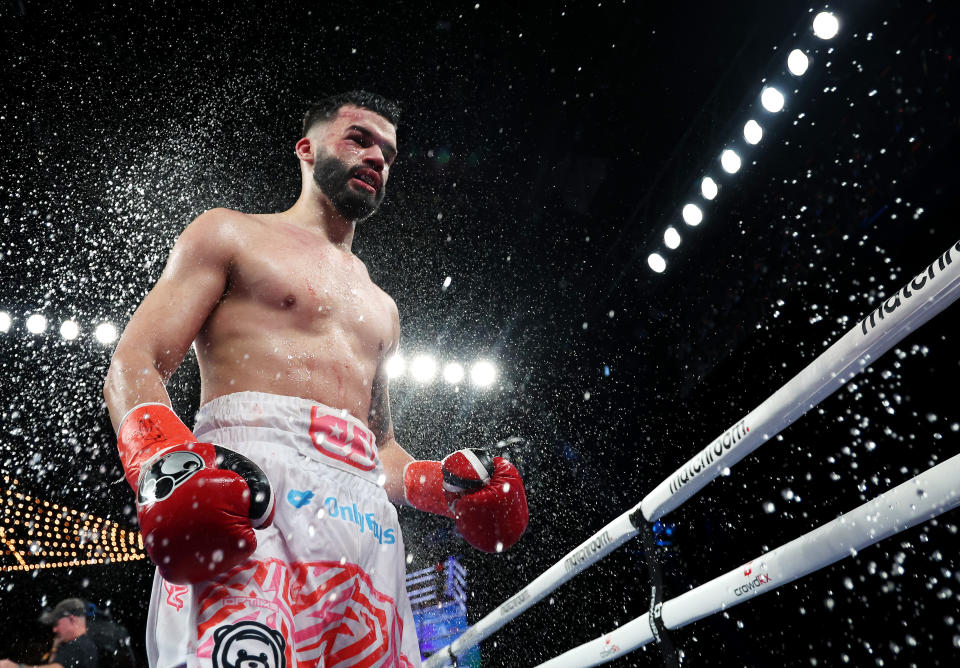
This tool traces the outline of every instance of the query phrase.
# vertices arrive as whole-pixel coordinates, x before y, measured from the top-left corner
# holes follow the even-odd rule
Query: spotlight
[[[471,380],[474,385],[478,387],[488,387],[493,384],[497,376],[497,370],[491,362],[484,360],[480,360],[473,364],[471,371]]]
[[[465,373],[464,368],[458,362],[452,362],[445,365],[443,372],[444,379],[450,384],[456,385],[463,380]]]
[[[721,165],[725,171],[732,174],[737,172],[741,166],[741,159],[737,153],[730,149],[725,149],[721,155]]]
[[[8,332],[12,322],[10,315],[5,311],[0,311],[0,332],[4,333]]]
[[[74,320],[65,320],[60,327],[60,335],[65,340],[75,340],[79,334],[79,326]]]
[[[807,70],[809,66],[809,59],[800,49],[795,49],[788,54],[787,65],[788,69],[794,76],[802,76]]]
[[[393,378],[401,376],[404,372],[406,365],[405,361],[399,354],[395,354],[386,362],[386,371],[389,378]]]
[[[26,319],[26,326],[28,331],[34,334],[41,334],[47,329],[47,320],[42,314],[33,314]]]
[[[662,273],[666,267],[666,260],[658,253],[651,253],[648,257],[648,264],[653,271],[657,273]]]
[[[432,381],[436,373],[436,362],[434,358],[428,355],[419,355],[411,361],[410,368],[410,372],[414,379],[420,382],[425,383]]]
[[[669,226],[664,233],[664,242],[666,246],[672,250],[678,248],[681,242],[681,238],[678,231],[672,226]]]
[[[683,207],[682,216],[684,222],[691,226],[697,226],[702,222],[703,218],[702,210],[694,204],[688,203]]]
[[[705,177],[701,183],[701,190],[703,197],[709,200],[713,200],[718,194],[718,187],[716,182],[710,177]]]
[[[829,40],[836,36],[839,30],[839,23],[837,18],[830,12],[820,12],[815,17],[812,25],[814,34],[819,38],[825,40]]]
[[[114,325],[110,323],[100,323],[95,330],[95,338],[100,342],[104,344],[109,344],[116,340],[117,336],[117,331]]]
[[[762,128],[755,120],[751,119],[745,124],[743,132],[746,141],[750,144],[754,145],[760,142],[763,134]]]
[[[784,96],[779,90],[773,87],[765,87],[761,94],[761,104],[768,112],[777,112],[781,111],[784,105]]]

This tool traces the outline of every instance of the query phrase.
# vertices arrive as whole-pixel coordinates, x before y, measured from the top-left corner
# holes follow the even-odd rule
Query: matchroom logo
[[[914,277],[911,281],[892,296],[884,301],[877,309],[867,315],[860,323],[862,334],[866,336],[871,331],[884,319],[885,315],[891,315],[923,289],[928,282],[934,280],[938,275],[943,273],[953,261],[951,250],[960,253],[960,240],[952,248],[948,248],[946,252],[929,265],[926,270]]]
[[[749,433],[750,429],[743,418],[710,444],[691,462],[671,479],[669,488],[672,495],[677,492],[692,479],[729,450]]]
[[[608,531],[604,531],[603,533],[593,539],[585,546],[579,549],[566,559],[564,563],[565,571],[569,573],[575,569],[583,562],[593,557],[606,546],[613,542]]]
[[[531,596],[530,591],[526,588],[518,594],[500,606],[500,611],[503,616],[507,615],[515,609],[529,600]]]

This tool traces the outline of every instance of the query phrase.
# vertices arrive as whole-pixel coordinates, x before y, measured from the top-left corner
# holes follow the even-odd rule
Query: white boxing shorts
[[[214,399],[199,410],[194,431],[199,440],[229,447],[256,462],[270,479],[277,500],[273,526],[256,532],[258,547],[249,560],[210,581],[188,586],[171,584],[155,574],[147,626],[147,648],[150,667],[257,668],[409,668],[421,665],[413,618],[405,588],[405,553],[396,513],[383,488],[384,477],[373,434],[352,415],[304,399],[253,392],[241,392]]]

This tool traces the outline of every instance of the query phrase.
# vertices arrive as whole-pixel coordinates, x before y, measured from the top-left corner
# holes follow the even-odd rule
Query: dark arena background
[[[403,357],[493,362],[497,379],[486,387],[398,375],[391,386],[398,441],[421,459],[519,436],[509,454],[526,479],[532,520],[523,541],[503,555],[472,552],[445,520],[402,509],[409,572],[458,556],[466,570],[468,620],[479,620],[615,517],[632,507],[677,467],[768,397],[960,238],[957,4],[948,0],[799,2],[559,2],[555,3],[431,2],[389,3],[264,2],[218,6],[200,2],[91,3],[2,0],[0,7],[0,379],[0,656],[35,665],[51,641],[37,617],[67,595],[87,598],[130,629],[138,665],[147,665],[143,639],[153,569],[138,547],[132,494],[123,480],[101,387],[117,332],[156,279],[178,233],[200,212],[219,205],[257,213],[286,209],[300,190],[294,147],[303,110],[320,95],[362,87],[400,100],[399,154],[382,211],[359,227],[354,250],[400,307]],[[905,338],[856,377],[666,518],[674,526],[664,563],[666,597],[676,596],[814,528],[957,453],[960,433],[957,385],[959,306],[953,305]],[[960,660],[958,513],[953,510],[785,586],[670,633],[687,666],[956,666]],[[480,644],[481,666],[532,666],[621,626],[649,609],[649,585],[643,545],[635,538]],[[198,406],[199,375],[192,353],[168,387],[175,407],[189,421]],[[659,666],[664,661],[654,643],[608,665]],[[836,37],[818,38],[810,26],[821,10],[840,21]],[[783,93],[783,109],[768,112],[760,98],[769,86]],[[796,48],[808,57],[805,74],[791,74],[786,57]],[[742,165],[734,174],[720,166],[724,149],[738,152]],[[743,127],[752,118],[763,129],[759,144],[747,143]],[[691,226],[682,213],[688,202],[699,207],[703,222]],[[700,192],[707,175],[719,186],[714,200]],[[62,548],[44,544],[63,526]],[[647,260],[655,252],[666,262],[660,273]]]

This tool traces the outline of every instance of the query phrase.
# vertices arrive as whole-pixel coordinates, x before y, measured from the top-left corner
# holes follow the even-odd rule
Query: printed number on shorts
[[[365,430],[350,423],[346,420],[329,414],[319,414],[318,407],[314,406],[311,411],[310,436],[315,447],[324,454],[363,470],[373,470],[376,466],[376,455],[370,436]]]

